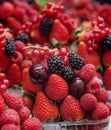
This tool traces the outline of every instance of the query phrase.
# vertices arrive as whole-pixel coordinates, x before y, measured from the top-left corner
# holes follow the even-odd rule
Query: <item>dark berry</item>
[[[34,0],[27,0],[27,3],[31,4],[34,3]]]
[[[64,67],[63,71],[61,76],[68,82],[72,81],[73,80],[75,76],[74,72],[72,68],[67,66],[68,67]]]
[[[48,79],[48,72],[42,65],[38,64],[36,64],[32,65],[29,69],[29,75],[32,81],[38,83],[45,83]]]
[[[44,18],[42,22],[41,22],[40,26],[39,30],[40,28],[40,33],[43,35],[45,35],[49,33],[51,29],[53,24],[53,20],[49,18],[45,17]]]
[[[19,40],[25,43],[26,45],[29,41],[29,36],[27,34],[23,33],[19,34],[15,37],[15,40]]]
[[[86,89],[85,84],[81,79],[77,77],[78,78],[74,78],[74,79],[69,86],[70,94],[74,96],[74,97],[78,99],[84,94]]]
[[[0,4],[1,4],[6,0],[0,0]]]
[[[102,50],[107,50],[111,49],[111,34],[109,35],[108,35],[101,39],[99,43],[101,47]]]
[[[70,52],[68,56],[69,62],[72,68],[77,70],[81,69],[84,65],[85,64],[83,58],[73,52]]]
[[[7,38],[6,41],[5,50],[5,54],[9,56],[13,55],[16,49],[15,45],[14,44],[14,40],[10,38]]]
[[[48,66],[49,70],[51,73],[55,73],[61,75],[64,67],[64,62],[60,59],[61,58],[55,55],[53,55],[49,57],[47,61]]]

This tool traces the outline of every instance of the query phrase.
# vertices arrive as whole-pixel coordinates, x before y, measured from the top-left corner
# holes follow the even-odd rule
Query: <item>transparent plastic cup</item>
[[[89,121],[85,120],[73,122],[64,122],[50,123],[44,123],[43,126],[43,130],[111,130],[110,121],[111,117],[109,117],[106,119],[94,121]]]

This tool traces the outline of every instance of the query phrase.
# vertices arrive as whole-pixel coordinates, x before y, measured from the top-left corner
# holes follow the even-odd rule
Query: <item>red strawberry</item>
[[[7,125],[3,125],[1,129],[2,130],[20,130],[20,127],[16,125],[12,124],[5,124]]]
[[[27,107],[23,106],[18,112],[21,122],[22,123],[27,119],[30,117],[31,113],[31,112]]]
[[[97,103],[97,99],[96,98],[93,94],[87,93],[83,95],[80,99],[80,104],[83,109],[83,110],[88,111],[92,110],[96,107]]]
[[[56,40],[61,44],[63,45],[67,43],[69,38],[69,33],[66,27],[57,19],[55,19],[50,33],[49,38],[51,40],[55,39]]]
[[[18,84],[20,84],[22,79],[21,71],[19,66],[17,64],[13,63],[14,64],[11,64],[6,72],[6,77],[10,82],[11,85]]]
[[[53,120],[53,121],[57,119],[58,115],[58,106],[57,108],[56,104],[51,103],[47,97],[43,92],[39,92],[36,97],[36,100],[33,111],[34,116],[38,118],[41,122],[46,122],[52,120]]]
[[[85,64],[80,70],[78,73],[79,77],[86,83],[89,83],[87,82],[91,81],[91,79],[95,76],[96,70],[95,66],[92,64]]]
[[[12,31],[13,29],[13,32],[17,33],[17,31],[21,29],[22,25],[18,20],[13,17],[8,17],[6,23],[7,21],[7,25]]]
[[[86,89],[86,91],[90,93],[95,94],[99,91],[100,91],[101,85],[100,81],[94,78],[86,84],[87,91]]]
[[[22,97],[23,102],[24,106],[28,107],[31,111],[32,111],[34,104],[35,100],[34,97],[31,96],[27,94],[24,94]]]
[[[95,120],[99,120],[106,119],[109,115],[109,110],[107,106],[103,103],[102,102],[98,102],[95,108],[92,112],[92,118]]]
[[[104,52],[102,57],[102,61],[105,67],[107,67],[111,66],[111,50],[108,50]]]
[[[62,102],[60,108],[60,113],[61,117],[63,120],[72,121],[77,121],[83,118],[84,117],[84,113],[80,106],[79,101],[77,99],[70,95],[68,95]]]
[[[109,97],[108,92],[106,89],[102,88],[101,87],[100,91],[98,91],[95,95],[98,101],[100,102],[104,102],[104,103],[108,101],[108,95]]]
[[[0,116],[0,125],[13,124],[17,125],[18,127],[20,124],[20,119],[18,114],[15,110],[11,109],[7,109],[3,111]]]
[[[103,77],[103,81],[107,90],[111,90],[111,75],[110,77],[111,73],[111,66],[107,68],[104,73]]]
[[[87,46],[84,42],[80,42],[78,46],[77,54],[81,56],[83,58],[84,58],[85,63],[88,63],[93,64],[97,69],[99,66],[100,62],[100,58],[97,52],[95,51],[94,51],[90,53],[89,54]]]
[[[10,63],[9,58],[10,57],[6,56],[3,52],[0,52],[0,65],[1,71],[3,71],[7,69]]]
[[[30,118],[24,121],[22,126],[22,130],[42,130],[42,125],[40,121],[38,119],[33,117],[34,118]]]
[[[0,95],[0,113],[5,109],[5,105],[3,97]]]
[[[57,101],[62,99],[67,96],[68,92],[68,85],[64,79],[58,75],[56,74],[51,74],[48,81],[47,85],[45,87],[45,91],[48,97],[52,100]]]
[[[3,2],[3,4],[0,4],[0,18],[5,19],[12,15],[13,13],[14,15],[14,7],[12,3],[8,2],[4,1],[6,2]]]
[[[37,94],[40,90],[41,92],[43,88],[43,84],[35,83],[30,79],[29,74],[29,68],[25,68],[22,73],[22,85],[24,90],[32,93]]]
[[[8,105],[8,107],[18,111],[19,110],[21,109],[23,105],[23,101],[21,96],[19,94],[13,93],[8,93],[8,91],[4,93],[3,96],[4,99],[6,104]]]

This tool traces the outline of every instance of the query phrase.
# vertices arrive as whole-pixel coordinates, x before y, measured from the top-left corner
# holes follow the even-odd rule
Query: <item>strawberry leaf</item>
[[[35,2],[40,6],[38,7],[42,8],[50,1],[52,0],[35,0]]]

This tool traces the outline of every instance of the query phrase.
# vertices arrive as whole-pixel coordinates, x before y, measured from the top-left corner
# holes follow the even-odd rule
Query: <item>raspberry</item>
[[[20,118],[22,124],[27,118],[28,120],[29,116],[30,118],[31,112],[28,108],[24,106],[24,107],[21,108],[18,113]]]
[[[10,124],[14,124],[18,126],[19,124],[20,126],[20,119],[18,114],[15,110],[11,109],[7,109],[3,111],[0,116],[0,125]]]
[[[80,104],[82,108],[86,111],[88,111],[92,110],[96,107],[97,103],[97,100],[95,96],[89,93],[87,93],[83,95],[80,99]]]
[[[22,126],[22,130],[42,130],[42,125],[40,121],[36,118],[30,118],[24,121]]]
[[[1,129],[2,130],[20,130],[20,127],[16,125],[12,124],[5,124],[7,125],[3,125]]]
[[[25,45],[22,41],[18,40],[14,42],[15,46],[17,51],[23,52],[23,47],[24,49]]]
[[[103,88],[101,88],[100,91],[98,91],[95,95],[98,101],[100,102],[104,102],[104,103],[108,101],[108,91]]]
[[[109,110],[107,106],[103,103],[102,102],[98,102],[95,108],[92,112],[92,118],[95,120],[101,120],[107,118],[109,115]]]

